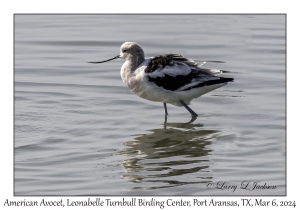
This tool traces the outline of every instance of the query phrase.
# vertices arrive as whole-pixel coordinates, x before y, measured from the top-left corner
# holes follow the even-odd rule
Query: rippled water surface
[[[286,60],[285,35],[285,15],[15,15],[15,87],[14,91],[15,103],[15,110],[14,189],[15,195],[286,195],[285,89]],[[229,71],[223,77],[235,77],[234,82],[192,101],[191,108],[199,114],[198,118],[192,121],[189,113],[183,107],[168,106],[169,116],[165,123],[162,103],[156,103],[139,98],[124,86],[119,73],[123,60],[119,59],[104,64],[94,65],[86,62],[104,60],[118,55],[120,46],[124,41],[135,41],[142,46],[147,57],[168,53],[178,53],[198,61],[213,60],[223,61],[226,63],[210,63],[205,66]],[[275,186],[275,189],[259,189],[251,190],[255,181],[261,186]],[[237,190],[226,189],[226,186],[237,186]],[[242,184],[245,188],[248,182],[248,189],[240,189]]]

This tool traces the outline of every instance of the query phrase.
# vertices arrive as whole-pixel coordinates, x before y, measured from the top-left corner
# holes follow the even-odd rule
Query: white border
[[[288,98],[287,115],[288,122],[287,123],[287,155],[288,163],[287,172],[288,178],[287,193],[287,197],[261,197],[266,200],[295,200],[300,205],[298,197],[296,193],[299,189],[299,183],[296,177],[299,177],[299,159],[297,155],[299,152],[299,139],[297,133],[299,121],[299,110],[300,104],[298,100],[300,94],[299,81],[298,66],[296,62],[299,58],[299,17],[298,4],[294,1],[260,1],[256,0],[246,1],[219,1],[214,0],[206,1],[161,1],[156,0],[148,1],[116,1],[92,1],[86,0],[81,2],[56,0],[46,1],[37,1],[5,0],[1,2],[0,16],[1,26],[1,68],[0,72],[1,84],[1,107],[0,111],[1,121],[1,175],[0,184],[1,188],[0,203],[2,207],[6,199],[13,200],[22,200],[25,198],[13,196],[13,90],[13,14],[16,13],[145,13],[143,12],[152,13],[287,13],[287,57],[287,80],[288,84],[287,93]],[[223,200],[239,200],[245,197],[214,197],[214,199]],[[41,200],[41,197],[24,197],[28,200]],[[47,199],[57,200],[57,197],[47,197]],[[169,197],[161,197],[157,199],[167,200]],[[86,200],[84,198],[74,197],[74,199]],[[188,201],[192,197],[186,197]],[[257,197],[249,197],[254,200]],[[17,207],[9,207],[13,209]]]

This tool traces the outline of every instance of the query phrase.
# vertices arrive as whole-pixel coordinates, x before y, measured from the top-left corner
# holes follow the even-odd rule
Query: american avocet
[[[152,101],[159,102],[163,102],[165,113],[165,115],[168,115],[166,103],[167,103],[177,106],[183,106],[190,112],[193,117],[198,115],[188,106],[191,100],[220,87],[221,87],[234,80],[233,78],[226,78],[215,76],[223,72],[221,70],[200,68],[205,62],[198,64],[191,59],[182,56],[177,54],[168,54],[147,58],[145,58],[143,49],[136,42],[125,42],[120,49],[120,55],[104,61],[98,62],[88,62],[91,63],[102,63],[119,58],[126,59],[121,69],[121,78],[131,91],[142,98]]]

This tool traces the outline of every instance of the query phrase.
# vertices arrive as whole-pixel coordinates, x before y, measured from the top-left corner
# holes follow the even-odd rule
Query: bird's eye
[[[123,50],[123,53],[126,53],[127,51],[128,50]]]

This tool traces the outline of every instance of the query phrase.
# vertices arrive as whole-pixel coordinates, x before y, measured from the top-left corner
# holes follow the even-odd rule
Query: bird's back
[[[198,64],[191,59],[183,57],[177,54],[166,54],[164,55],[156,56],[151,59],[148,65],[144,71],[148,75],[149,81],[154,83],[159,86],[167,90],[176,91],[185,91],[200,87],[213,85],[233,81],[233,78],[226,78],[215,76],[221,73],[221,70],[211,69],[206,69],[201,67],[203,63]]]

